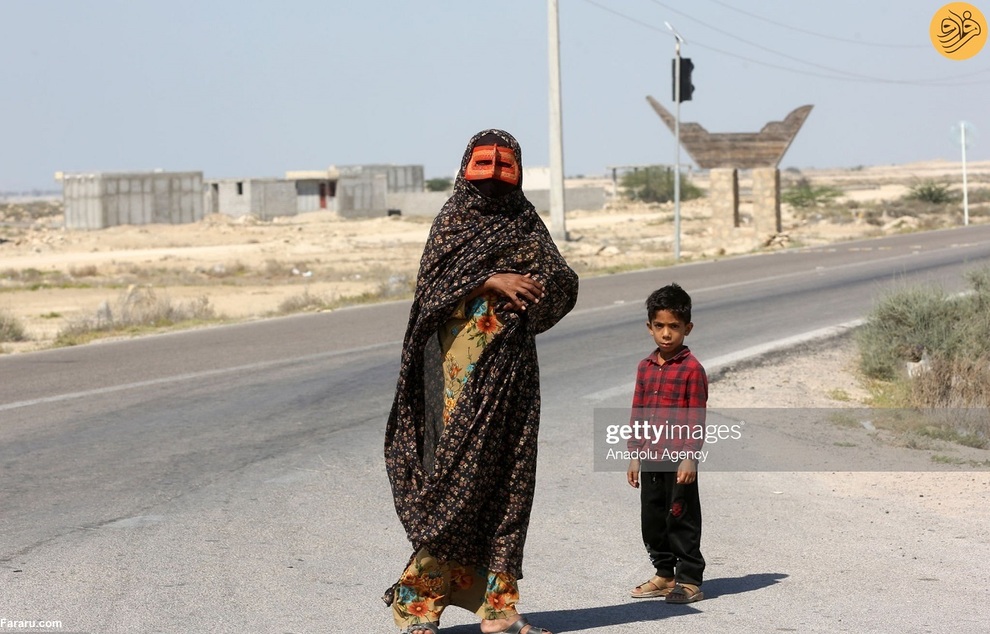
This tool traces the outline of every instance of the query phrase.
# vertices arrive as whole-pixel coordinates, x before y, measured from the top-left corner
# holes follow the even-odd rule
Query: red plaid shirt
[[[631,424],[652,410],[651,421],[654,426],[651,439],[642,438],[629,438],[627,445],[630,450],[648,449],[659,453],[666,449],[672,452],[700,450],[704,444],[705,412],[708,395],[708,380],[704,368],[686,345],[675,356],[661,365],[657,360],[658,350],[641,361],[638,367],[632,406]],[[685,425],[691,429],[692,433],[686,433]],[[675,424],[681,429],[671,429]]]

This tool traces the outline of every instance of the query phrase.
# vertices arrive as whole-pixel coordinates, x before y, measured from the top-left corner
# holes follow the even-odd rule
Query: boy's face
[[[661,356],[665,358],[674,354],[682,347],[685,337],[692,331],[693,325],[690,321],[686,323],[669,310],[659,310],[654,314],[652,319],[647,322],[647,327],[660,351]]]

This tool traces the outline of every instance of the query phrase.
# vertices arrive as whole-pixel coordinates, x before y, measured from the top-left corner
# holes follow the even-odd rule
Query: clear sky
[[[285,171],[364,163],[423,164],[427,177],[452,176],[469,136],[486,127],[504,127],[522,142],[525,166],[548,165],[547,3],[543,0],[456,1],[452,0],[85,0],[0,0],[0,191],[56,188],[55,171],[202,170],[206,178],[282,176]],[[970,160],[990,160],[990,46],[967,61],[946,60],[930,44],[929,25],[942,0],[559,0],[565,173],[599,176],[608,165],[673,163],[674,138],[644,99],[651,94],[672,109],[670,64],[675,42],[663,23],[668,20],[686,40],[682,53],[694,61],[694,100],[682,104],[681,121],[700,123],[712,132],[753,132],[804,104],[815,106],[780,167],[851,167],[935,159],[960,160],[960,147],[952,138],[953,125],[966,120],[977,131],[967,153]],[[990,16],[990,3],[973,2]]]

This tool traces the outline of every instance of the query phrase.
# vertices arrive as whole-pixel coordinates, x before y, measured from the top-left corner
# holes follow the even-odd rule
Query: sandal
[[[399,632],[402,634],[411,634],[417,631],[427,631],[431,634],[439,634],[439,630],[438,623],[432,622],[426,622],[409,626]]]
[[[697,585],[691,584],[682,584],[678,583],[674,587],[667,595],[665,601],[672,604],[683,604],[692,603],[704,599],[704,594]]]
[[[495,634],[520,634],[525,627],[529,624],[525,616],[520,616],[520,618],[501,631]],[[552,634],[550,630],[545,629],[533,626],[532,625],[526,634]]]
[[[648,598],[665,597],[669,595],[676,585],[673,578],[667,578],[657,575],[633,589],[630,593],[631,598]]]

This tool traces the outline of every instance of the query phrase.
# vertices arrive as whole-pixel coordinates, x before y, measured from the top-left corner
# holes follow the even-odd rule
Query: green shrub
[[[660,166],[650,166],[622,175],[621,186],[630,199],[645,202],[666,203],[674,200],[675,175],[671,167]],[[680,177],[680,200],[684,201],[696,199],[703,196],[704,192],[690,181],[688,177],[682,173]]]
[[[990,406],[990,266],[967,272],[966,277],[973,292],[951,297],[938,287],[915,287],[892,291],[881,298],[858,333],[861,371],[869,378],[887,382],[886,392],[899,396],[889,404],[895,407],[953,408]],[[906,362],[925,360],[924,368],[910,379],[906,374]]]
[[[827,186],[814,187],[807,178],[800,178],[795,185],[789,188],[781,194],[781,201],[794,207],[802,209],[821,206],[827,204],[844,193],[835,187]]]
[[[918,287],[893,291],[882,297],[868,317],[867,322],[858,334],[861,369],[868,378],[890,380],[898,376],[906,361],[920,359],[923,350],[932,355],[951,357],[957,344],[957,310],[954,302],[949,300],[939,287]]]
[[[425,184],[427,191],[434,192],[444,192],[450,190],[452,186],[452,179],[448,178],[433,178],[425,181]]]
[[[906,196],[909,200],[915,200],[938,205],[945,204],[953,201],[956,197],[950,190],[948,185],[929,180],[915,185]]]

